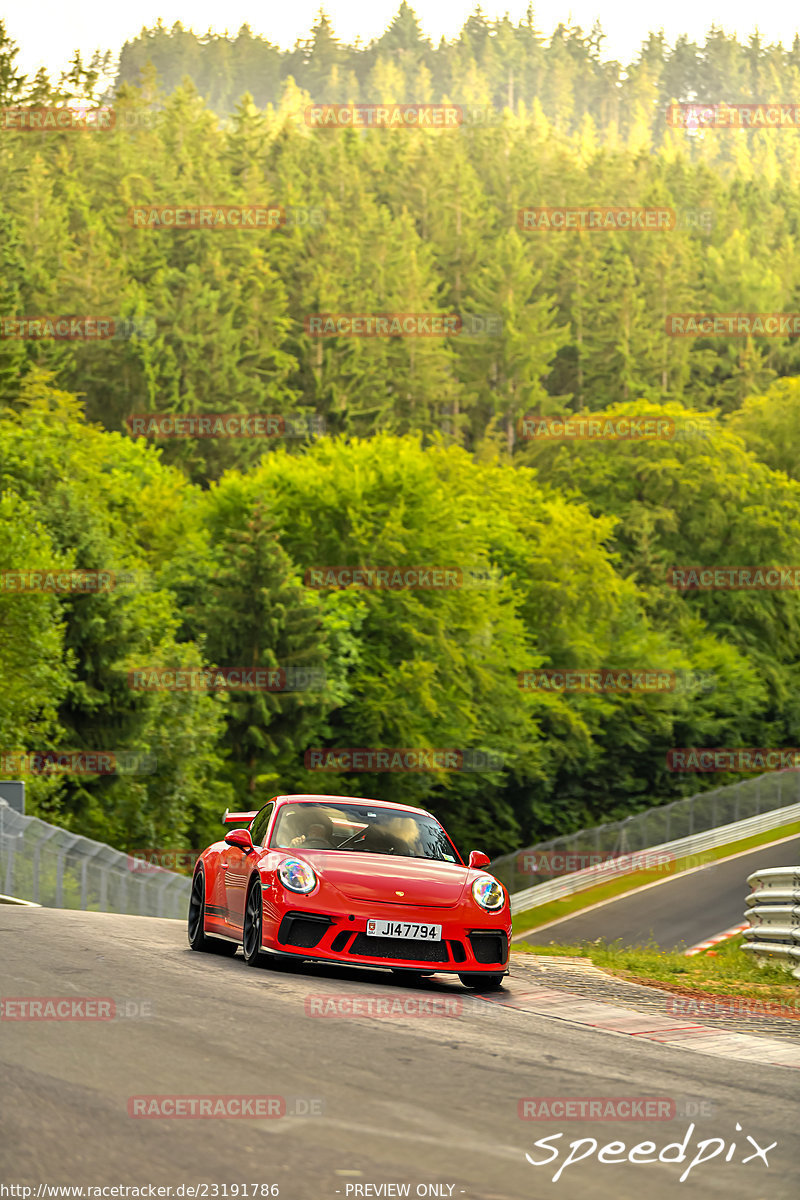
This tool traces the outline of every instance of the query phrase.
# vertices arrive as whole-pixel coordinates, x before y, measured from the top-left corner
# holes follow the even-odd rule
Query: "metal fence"
[[[512,895],[559,876],[573,873],[577,868],[565,861],[561,870],[559,860],[589,859],[599,855],[604,859],[636,853],[800,802],[800,771],[789,771],[769,773],[720,788],[707,791],[633,815],[617,822],[604,824],[522,849],[495,859],[490,869]],[[546,873],[529,868],[542,861],[549,863]]]
[[[4,801],[0,801],[0,893],[49,907],[184,919],[187,913],[191,883],[190,878],[159,868],[150,868],[146,871],[136,870],[127,855],[111,847],[14,811]]]

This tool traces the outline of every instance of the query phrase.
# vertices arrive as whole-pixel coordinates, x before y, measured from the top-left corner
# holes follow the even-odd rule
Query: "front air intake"
[[[278,941],[285,945],[291,945],[300,948],[312,948],[318,945],[327,928],[333,923],[329,917],[323,915],[295,912],[286,914],[281,922],[278,932]]]
[[[508,955],[508,941],[506,931],[475,931],[468,934],[469,939],[476,961],[482,964],[504,964]]]

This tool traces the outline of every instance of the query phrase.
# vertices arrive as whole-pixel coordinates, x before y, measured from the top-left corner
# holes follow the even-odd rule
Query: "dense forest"
[[[116,586],[93,594],[19,593],[0,586],[0,753],[126,749],[158,763],[148,774],[27,776],[32,812],[122,847],[199,846],[215,835],[224,806],[253,806],[280,790],[340,791],[419,803],[443,818],[459,842],[494,854],[741,777],[670,772],[666,754],[676,746],[797,746],[800,712],[791,680],[800,654],[800,620],[794,591],[679,591],[667,583],[671,565],[800,565],[800,484],[792,432],[800,423],[795,336],[667,336],[668,315],[800,312],[800,138],[796,128],[684,129],[666,120],[671,103],[788,103],[799,94],[800,40],[789,50],[711,32],[704,47],[652,35],[627,67],[601,58],[602,34],[562,26],[547,40],[532,25],[472,15],[457,39],[432,47],[405,2],[385,35],[371,46],[342,46],[322,13],[308,40],[286,53],[243,28],[234,39],[157,26],[112,55],[74,63],[60,80],[22,78],[0,22],[0,104],[6,113],[81,105],[114,113],[94,128],[35,130],[6,119],[0,138],[0,571],[114,571]],[[363,773],[309,770],[306,751],[323,747],[453,748],[490,756],[484,770]],[[314,687],[280,691],[134,689],[133,671],[211,667],[311,669]],[[454,128],[315,128],[307,114],[313,104],[457,105],[465,118]],[[518,674],[540,668],[618,667],[674,672],[675,685],[661,692],[568,692],[520,687]],[[555,207],[666,208],[675,216],[661,229],[527,228],[520,210]],[[456,314],[441,336],[314,336],[317,314]],[[563,440],[529,436],[531,414],[580,417],[601,412],[604,418],[659,420],[668,436]],[[454,569],[459,587],[309,586],[318,567]],[[135,418],[232,415],[270,419],[262,436],[132,436]],[[135,214],[200,207],[216,212],[260,206],[282,214],[274,227],[164,227]],[[85,332],[52,336],[62,317]]]

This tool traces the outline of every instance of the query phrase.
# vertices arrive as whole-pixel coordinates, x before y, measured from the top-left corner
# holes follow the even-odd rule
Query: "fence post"
[[[98,846],[83,859],[81,871],[81,910],[86,911],[88,903],[88,868],[91,861],[99,852],[102,847]],[[101,879],[105,879],[104,873]]]
[[[38,840],[34,849],[33,861],[32,884],[32,898],[35,903],[39,903],[39,880],[40,860],[41,850],[44,844],[56,833],[61,831],[56,827],[51,827],[49,831],[42,837]]]
[[[79,840],[78,836],[72,835],[69,842],[59,848],[56,875],[55,907],[61,908],[64,907],[63,892],[63,880],[65,860],[68,853]]]
[[[7,850],[6,869],[4,891],[6,895],[14,895],[14,874],[16,838],[23,835],[21,833],[16,835],[12,834],[8,835],[6,839],[7,843]]]

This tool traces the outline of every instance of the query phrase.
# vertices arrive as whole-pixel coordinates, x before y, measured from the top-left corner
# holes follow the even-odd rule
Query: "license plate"
[[[368,936],[404,938],[414,940],[439,941],[442,935],[442,925],[437,925],[368,919],[366,932]]]

